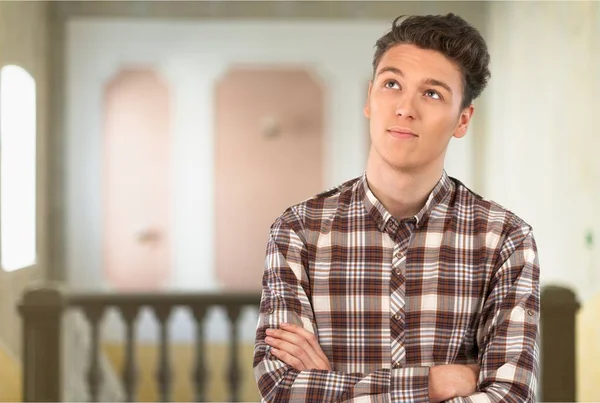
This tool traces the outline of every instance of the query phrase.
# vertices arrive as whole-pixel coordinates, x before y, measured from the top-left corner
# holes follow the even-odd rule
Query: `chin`
[[[407,158],[403,158],[395,156],[391,158],[384,158],[385,163],[394,170],[399,171],[410,171],[415,169],[416,165],[411,161]]]
[[[387,147],[382,150],[381,156],[388,164],[396,166],[401,166],[413,163],[415,153],[408,150],[404,148],[396,147]]]
[[[407,148],[394,147],[386,143],[377,145],[373,144],[371,145],[376,147],[370,151],[373,152],[369,157],[378,160],[378,165],[388,166],[394,170],[399,170],[403,171],[412,170],[418,165],[415,161],[415,152],[405,149]]]

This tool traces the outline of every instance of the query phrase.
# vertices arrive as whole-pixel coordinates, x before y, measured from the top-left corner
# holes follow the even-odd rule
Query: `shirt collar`
[[[397,221],[386,209],[369,188],[365,171],[357,184],[358,195],[362,202],[367,213],[374,221],[380,230],[384,231],[387,226],[393,223],[397,226]],[[431,192],[423,208],[414,216],[406,221],[412,221],[415,225],[417,229],[425,222],[432,211],[451,191],[454,185],[450,178],[444,170],[440,179]]]

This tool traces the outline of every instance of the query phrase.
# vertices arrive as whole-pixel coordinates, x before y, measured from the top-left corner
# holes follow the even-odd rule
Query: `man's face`
[[[459,138],[465,136],[473,110],[472,105],[461,111],[463,92],[462,76],[458,66],[439,52],[421,49],[413,45],[403,44],[389,49],[381,59],[374,78],[369,87],[368,99],[364,111],[366,117],[370,119],[371,148],[369,158],[403,171],[418,172],[434,164],[443,164],[448,143],[453,136]]]

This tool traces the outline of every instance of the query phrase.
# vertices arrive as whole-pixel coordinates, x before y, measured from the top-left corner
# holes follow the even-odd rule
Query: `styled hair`
[[[444,15],[406,16],[399,16],[393,21],[391,30],[383,36],[377,40],[373,61],[373,77],[382,58],[387,51],[397,45],[404,44],[411,44],[423,49],[428,49],[438,51],[458,65],[462,72],[463,84],[463,96],[462,109],[468,107],[483,91],[491,75],[488,67],[490,60],[486,42],[478,31],[462,18],[452,13]]]

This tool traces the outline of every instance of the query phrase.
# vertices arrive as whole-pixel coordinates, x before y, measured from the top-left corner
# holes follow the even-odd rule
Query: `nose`
[[[397,102],[395,111],[396,115],[404,118],[413,120],[416,116],[416,112],[413,101],[413,97],[409,94],[405,94],[399,98]]]

